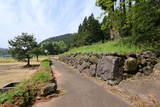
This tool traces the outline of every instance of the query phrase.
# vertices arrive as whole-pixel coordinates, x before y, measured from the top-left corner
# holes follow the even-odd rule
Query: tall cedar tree
[[[117,25],[117,21],[115,15],[115,10],[116,8],[114,4],[118,1],[116,0],[97,0],[96,3],[96,5],[101,7],[105,12],[106,13],[108,13],[109,23],[110,35],[110,39],[115,40],[120,38],[120,33]]]
[[[85,17],[83,23],[79,25],[78,33],[74,35],[76,36],[73,38],[74,46],[75,47],[81,46],[84,45],[88,45],[102,40],[103,42],[104,40],[104,38],[103,33],[101,29],[101,25],[98,20],[95,19],[93,14],[90,15],[92,16],[87,17],[89,18]]]
[[[155,44],[151,46],[159,46],[160,38],[160,0],[120,0],[119,6],[114,6],[114,2],[115,3],[118,1],[116,0],[97,0],[96,3],[96,5],[100,7],[105,11],[104,14],[106,17],[106,22],[103,22],[102,25],[103,29],[110,29],[110,38],[116,39],[117,36],[114,35],[118,35],[118,31],[120,35],[121,36],[133,36],[132,42],[138,43],[142,43],[145,39],[145,42],[152,43],[154,43]]]

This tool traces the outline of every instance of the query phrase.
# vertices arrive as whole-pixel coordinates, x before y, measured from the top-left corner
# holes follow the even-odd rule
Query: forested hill
[[[46,42],[51,42],[60,41],[64,41],[67,45],[69,41],[70,43],[71,38],[72,40],[73,34],[65,34],[63,35],[57,36],[49,38],[41,42],[41,43]]]
[[[0,48],[0,56],[5,55],[9,54],[8,53],[8,49]]]

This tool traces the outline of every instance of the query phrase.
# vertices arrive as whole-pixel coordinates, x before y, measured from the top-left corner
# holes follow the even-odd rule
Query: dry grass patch
[[[16,60],[10,57],[5,57],[7,58],[0,57],[0,63],[9,63],[18,62]]]
[[[0,86],[2,86],[7,83],[15,81],[23,81],[21,80],[27,79],[32,75],[33,75],[36,70],[37,70],[38,66],[33,67],[29,68],[26,68],[22,67],[26,64],[22,63],[6,63],[8,64],[4,63],[6,64],[0,64],[0,79],[1,83],[0,81]]]
[[[16,63],[19,62],[11,57],[0,57],[0,63]],[[39,62],[45,59],[48,59],[50,57],[48,56],[39,56]],[[34,56],[31,60],[31,63],[37,62],[37,58],[35,57]],[[22,63],[23,63],[23,62],[22,61]]]

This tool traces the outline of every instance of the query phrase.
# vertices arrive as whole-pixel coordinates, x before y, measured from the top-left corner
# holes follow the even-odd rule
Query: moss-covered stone
[[[137,65],[137,60],[135,58],[129,57],[129,58],[125,60],[124,66],[124,70],[130,73],[132,73],[137,70],[138,64]]]

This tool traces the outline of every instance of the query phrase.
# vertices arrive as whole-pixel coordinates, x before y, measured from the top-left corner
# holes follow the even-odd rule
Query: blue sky
[[[95,6],[95,4],[96,0],[0,0],[0,38],[1,36],[0,43],[0,47],[4,48],[8,48],[8,40],[12,39],[23,32],[28,32],[26,33],[34,34],[37,39],[38,43],[39,42],[49,37],[51,37],[62,34],[69,33],[77,32],[79,24],[82,22],[85,16],[89,16],[92,13],[94,13],[95,17],[99,16],[101,11],[101,9],[100,8]]]

